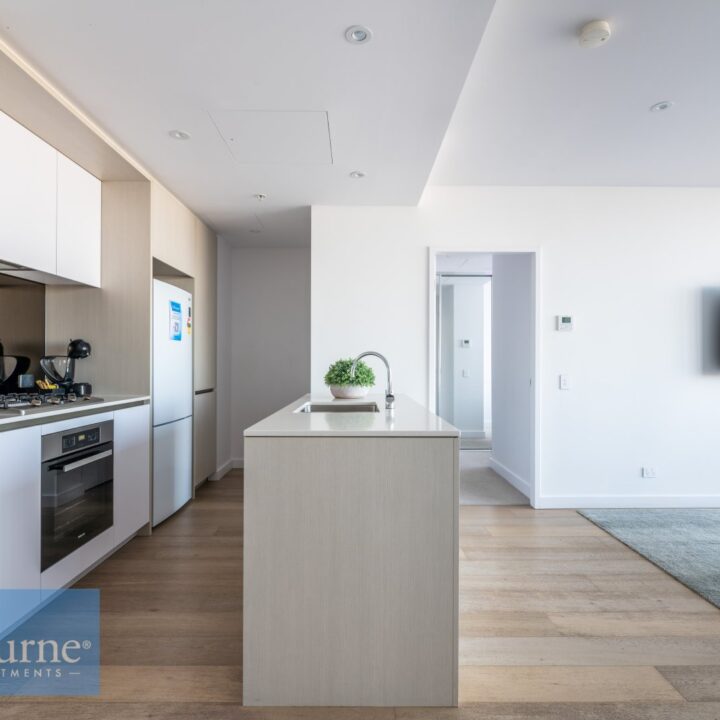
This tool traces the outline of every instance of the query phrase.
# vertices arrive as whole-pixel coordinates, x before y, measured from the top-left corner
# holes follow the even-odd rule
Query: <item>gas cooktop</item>
[[[10,413],[18,415],[25,415],[33,412],[42,411],[73,405],[102,402],[102,398],[91,396],[78,396],[73,393],[63,395],[46,393],[13,393],[0,396],[0,412]]]

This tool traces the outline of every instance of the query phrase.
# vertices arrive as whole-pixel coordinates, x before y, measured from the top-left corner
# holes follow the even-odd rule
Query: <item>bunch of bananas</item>
[[[40,380],[36,380],[36,384],[40,390],[49,391],[57,390],[59,386],[50,382],[46,380]]]

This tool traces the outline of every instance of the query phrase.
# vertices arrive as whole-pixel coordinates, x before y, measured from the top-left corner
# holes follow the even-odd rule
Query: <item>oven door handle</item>
[[[102,452],[65,465],[60,468],[63,473],[68,472],[109,457],[113,455],[113,449],[109,449]]]

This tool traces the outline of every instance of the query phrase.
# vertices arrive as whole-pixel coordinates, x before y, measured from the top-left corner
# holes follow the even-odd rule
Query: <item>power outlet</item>
[[[656,471],[654,467],[645,466],[641,468],[641,473],[643,478],[653,479],[656,478]]]

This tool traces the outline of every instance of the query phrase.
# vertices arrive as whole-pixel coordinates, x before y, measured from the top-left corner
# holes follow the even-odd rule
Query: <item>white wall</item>
[[[539,264],[541,400],[539,506],[669,505],[720,505],[720,453],[716,451],[720,412],[720,378],[701,374],[699,326],[700,288],[720,284],[720,190],[661,188],[474,188],[429,187],[419,207],[313,207],[312,220],[312,386],[321,391],[323,371],[334,358],[372,348],[386,354],[393,366],[396,391],[428,403],[428,246],[496,251],[539,249]],[[573,313],[576,327],[573,333],[554,332],[554,315]],[[558,390],[558,374],[568,373],[573,384],[571,391]],[[656,467],[657,479],[640,478],[643,464]]]
[[[455,423],[454,409],[455,399],[454,382],[455,384],[454,359],[455,352],[454,341],[454,305],[455,289],[452,284],[441,284],[438,288],[439,307],[436,308],[437,328],[436,342],[438,343],[437,354],[437,394],[436,411],[439,416],[452,424]]]
[[[535,445],[534,441],[535,389],[535,310],[534,253],[501,253],[493,255],[492,306],[493,310],[492,323],[492,392],[494,412],[491,466],[529,498],[534,499],[534,485]]]
[[[217,407],[217,426],[216,463],[220,475],[232,466],[231,432],[231,396],[228,390],[231,386],[231,317],[232,285],[231,259],[232,249],[226,239],[218,237],[217,262],[217,380],[216,385]]]
[[[234,248],[231,254],[231,365],[230,374],[231,402],[231,451],[235,463],[239,464],[243,457],[243,430],[309,391],[310,361],[310,248]]]

